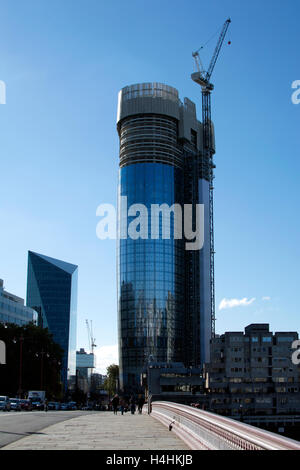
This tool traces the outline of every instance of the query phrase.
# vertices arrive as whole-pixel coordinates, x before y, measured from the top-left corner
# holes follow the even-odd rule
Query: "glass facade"
[[[76,374],[76,333],[77,299],[77,275],[78,267],[74,265],[42,255],[33,252],[29,252],[28,259],[27,298],[27,305],[30,306],[38,312],[38,325],[48,329],[53,335],[54,341],[60,345],[64,351],[62,370],[62,379],[64,390],[66,390],[68,377]]]
[[[176,240],[172,235],[174,228],[174,220],[171,215],[171,228],[170,239],[162,239],[162,216],[159,225],[159,239],[155,240],[151,239],[151,204],[161,204],[165,203],[170,206],[181,201],[182,195],[182,173],[180,169],[165,164],[147,163],[141,163],[123,167],[120,171],[119,195],[127,198],[128,206],[138,203],[143,203],[148,211],[147,221],[148,227],[147,239],[140,239],[135,240],[128,238],[119,241],[118,259],[119,273],[118,277],[119,301],[119,338],[121,357],[120,372],[127,375],[121,379],[126,383],[133,385],[139,381],[139,373],[150,355],[158,361],[170,362],[175,361],[182,356],[184,319],[183,307],[184,303],[184,252],[182,240]],[[130,224],[134,217],[128,217],[127,224]]]
[[[120,378],[121,389],[136,391],[140,384],[140,374],[148,361],[165,362],[181,362],[188,366],[200,367],[209,360],[209,347],[212,331],[210,249],[209,179],[210,168],[203,151],[202,136],[203,131],[202,124],[197,120],[195,104],[186,98],[183,104],[179,99],[177,90],[172,87],[156,82],[133,85],[123,88],[119,94],[117,125],[120,140],[119,201],[118,221],[119,225],[118,256],[118,315]],[[173,204],[180,204],[182,217],[182,229],[184,225],[184,203],[192,206],[194,215],[196,204],[204,204],[204,247],[200,250],[190,251],[186,249],[186,239],[174,237],[174,215],[171,210],[170,220],[159,216],[159,230],[153,238],[151,219],[151,205],[164,205],[170,209]],[[164,231],[168,225],[170,229],[170,237],[164,237]],[[130,231],[133,224],[133,237]]]

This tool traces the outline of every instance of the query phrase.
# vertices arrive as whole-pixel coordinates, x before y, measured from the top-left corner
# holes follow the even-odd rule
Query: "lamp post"
[[[151,393],[151,386],[150,365],[152,361],[153,363],[153,357],[151,353],[148,357],[147,371],[148,393],[148,414],[151,414]]]
[[[55,358],[53,358],[50,362],[52,365],[52,383],[53,381],[52,390],[53,388],[52,394],[55,398],[56,394],[56,386],[58,373],[58,369],[62,363]]]
[[[22,333],[19,339],[20,344],[19,347],[19,380],[18,397],[21,398],[22,396],[22,378],[23,360],[23,346],[24,338]],[[14,338],[13,341],[15,345],[17,343],[17,339]]]
[[[240,421],[243,422],[243,406],[244,405],[240,404]]]
[[[19,389],[18,394],[20,399],[22,396],[22,381],[23,363],[23,344],[24,338],[22,334],[20,337],[20,360],[19,377]]]
[[[50,357],[51,356],[42,349],[43,350],[39,353],[36,353],[36,357],[41,357],[41,361],[40,376],[40,389],[43,390],[43,383],[44,365],[44,356],[46,353],[46,357]]]

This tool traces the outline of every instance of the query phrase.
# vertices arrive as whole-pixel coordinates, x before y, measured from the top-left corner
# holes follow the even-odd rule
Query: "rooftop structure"
[[[4,289],[4,281],[0,278],[0,322],[5,323],[13,323],[20,326],[24,325],[31,322],[37,323],[37,312],[31,308],[24,305],[24,299],[9,292]]]

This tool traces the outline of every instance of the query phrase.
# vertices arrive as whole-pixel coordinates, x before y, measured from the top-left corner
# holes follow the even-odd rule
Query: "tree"
[[[107,377],[104,382],[104,389],[108,392],[109,396],[110,397],[115,394],[118,388],[119,374],[119,366],[115,364],[113,364],[107,367]]]
[[[0,323],[0,339],[6,343],[6,365],[0,365],[0,375],[1,393],[13,397],[18,395],[23,397],[27,396],[28,390],[45,390],[48,398],[60,398],[62,393],[61,374],[61,367],[63,354],[63,350],[58,344],[53,341],[53,337],[49,330],[37,326],[32,323],[21,326],[13,324],[5,324]]]

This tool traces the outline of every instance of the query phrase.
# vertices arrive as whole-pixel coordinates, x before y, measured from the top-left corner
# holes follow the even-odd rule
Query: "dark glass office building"
[[[38,325],[48,329],[53,335],[53,339],[61,346],[64,351],[62,370],[62,380],[64,391],[66,391],[68,378],[76,375],[76,333],[77,311],[77,279],[78,267],[72,264],[29,251],[28,256],[27,299],[27,306],[31,307],[38,312]]]
[[[139,387],[141,371],[150,358],[157,362],[182,362],[188,366],[200,366],[209,359],[209,343],[211,336],[210,250],[209,233],[209,178],[202,150],[202,124],[197,120],[195,105],[186,98],[181,102],[176,89],[160,83],[144,83],[123,88],[119,95],[117,126],[120,139],[118,224],[118,315],[120,378],[121,389],[135,389]],[[157,229],[154,234],[149,216],[153,205],[160,206],[164,204],[170,207],[176,204],[183,208],[185,204],[204,204],[204,247],[200,250],[186,250],[186,239],[175,237],[175,221],[172,210],[168,221],[160,215]],[[138,216],[140,221],[140,236],[132,236],[129,226]],[[164,236],[165,225],[169,222],[170,236]]]

